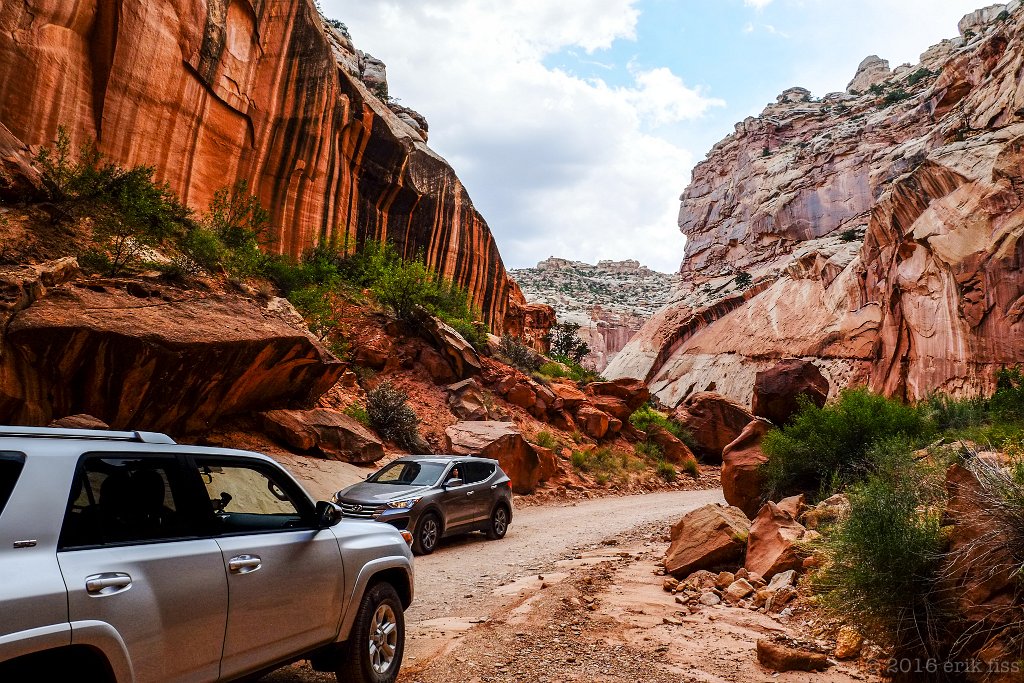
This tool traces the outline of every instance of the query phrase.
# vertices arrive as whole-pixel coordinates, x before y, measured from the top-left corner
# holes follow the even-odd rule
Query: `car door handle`
[[[475,494],[475,491],[471,491],[473,490],[469,491],[468,491],[466,495],[469,496],[471,496]]]
[[[231,558],[228,562],[228,567],[231,572],[239,574],[249,573],[260,569],[261,565],[261,558],[254,555],[244,554]]]
[[[87,594],[94,596],[107,596],[123,592],[129,589],[132,584],[132,578],[126,573],[106,573],[91,575],[87,577],[85,582]]]
[[[490,486],[491,491],[496,489],[498,485],[496,484],[494,484]]]

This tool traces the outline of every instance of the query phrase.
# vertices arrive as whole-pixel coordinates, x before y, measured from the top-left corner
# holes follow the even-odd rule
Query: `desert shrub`
[[[366,410],[369,424],[381,437],[393,441],[406,449],[414,449],[420,440],[418,429],[419,420],[413,409],[408,404],[408,394],[397,388],[388,381],[384,381],[367,393]]]
[[[953,430],[979,426],[986,422],[989,414],[988,401],[982,398],[971,398],[957,399],[941,393],[931,393],[919,404],[926,418],[940,431]]]
[[[365,288],[373,286],[386,272],[395,268],[401,264],[402,259],[392,243],[384,241],[366,240],[354,253],[345,257],[338,266],[343,280],[356,286]],[[347,243],[344,250],[347,254]]]
[[[571,463],[575,469],[583,471],[586,467],[587,463],[587,457],[585,453],[580,451],[573,451],[570,458]]]
[[[554,325],[545,338],[549,343],[552,356],[568,358],[575,364],[579,364],[590,351],[590,346],[579,337],[580,325],[576,323],[567,322]]]
[[[370,421],[367,409],[357,403],[352,403],[346,407],[343,411],[344,414],[356,420],[366,426],[370,426]]]
[[[536,436],[534,441],[536,445],[545,448],[551,449],[556,447],[558,443],[552,434],[547,431],[541,431]]]
[[[907,81],[908,86],[913,86],[922,80],[938,74],[925,67],[921,67],[908,76]]]
[[[612,448],[606,446],[586,452],[576,451],[571,455],[571,461],[574,467],[580,471],[593,473],[597,475],[611,476],[620,472],[623,467],[623,460],[621,454],[617,454]]]
[[[288,298],[301,314],[312,332],[322,340],[326,339],[335,329],[340,322],[335,307],[334,292],[330,287],[312,285],[305,288],[291,293]]]
[[[885,88],[884,84],[872,84],[868,90],[871,94],[877,95],[881,95],[885,92]]]
[[[880,106],[884,107],[885,106],[891,105],[910,98],[911,94],[901,89],[896,89],[886,94]]]
[[[656,466],[656,471],[659,477],[668,482],[674,482],[678,477],[678,473],[675,467],[671,464],[661,459]]]
[[[848,243],[857,241],[859,238],[859,232],[855,229],[851,228],[845,230],[840,233],[840,238],[842,242]]]
[[[990,403],[993,416],[999,420],[1021,422],[1024,418],[1024,374],[1020,367],[1001,369],[997,375],[996,390]]]
[[[849,490],[851,512],[825,538],[823,550],[826,560],[823,570],[815,576],[814,586],[822,595],[824,604],[896,648],[897,657],[927,656],[931,642],[938,640],[933,631],[942,620],[934,590],[944,543],[939,502],[941,477],[937,481],[915,464],[906,445],[890,445],[879,448],[880,469]]]
[[[567,372],[566,367],[559,363],[555,362],[544,362],[538,369],[539,373],[549,378],[561,378],[567,376]]]
[[[568,378],[576,382],[585,384],[600,381],[604,381],[604,379],[599,373],[587,368],[567,357],[552,354],[552,359],[564,367],[563,376]]]
[[[662,460],[664,457],[664,453],[660,446],[656,443],[648,441],[644,441],[636,444],[635,449],[636,454],[641,457],[656,461]]]
[[[644,405],[635,411],[629,418],[634,427],[646,433],[653,426],[659,426],[665,429],[681,440],[683,439],[686,431],[684,427],[677,421],[666,416],[659,412],[649,405]]]
[[[699,465],[695,459],[687,459],[680,466],[683,471],[694,479],[699,479],[700,473]]]
[[[751,274],[744,271],[740,271],[736,276],[735,280],[735,284],[738,289],[744,289],[748,287],[752,284],[753,278]]]
[[[498,348],[499,355],[509,364],[524,372],[530,373],[538,368],[538,361],[536,353],[520,339],[507,333],[502,335]]]
[[[862,388],[844,390],[835,402],[819,407],[806,400],[788,426],[772,430],[765,435],[761,449],[769,457],[763,468],[766,479],[766,493],[772,500],[796,492],[826,495],[845,484],[859,480],[876,468],[869,455],[873,446],[878,440],[900,436],[917,442],[932,430],[920,408],[874,394]]]

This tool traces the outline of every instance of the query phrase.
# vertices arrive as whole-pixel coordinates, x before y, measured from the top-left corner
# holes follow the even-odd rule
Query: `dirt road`
[[[515,600],[520,588],[518,583],[549,571],[557,562],[571,559],[606,540],[655,524],[660,527],[675,522],[686,512],[705,504],[724,501],[720,489],[655,493],[635,496],[607,497],[557,505],[532,506],[516,510],[506,538],[501,541],[489,541],[477,533],[445,540],[434,554],[416,558],[416,594],[414,603],[406,615],[409,637],[405,659],[407,666],[413,667],[435,656],[456,634],[484,621],[495,610]],[[334,677],[316,673],[303,666],[295,666],[263,678],[264,683],[288,683],[332,681]]]

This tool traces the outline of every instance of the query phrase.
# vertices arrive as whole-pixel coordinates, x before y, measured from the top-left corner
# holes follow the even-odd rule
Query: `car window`
[[[486,480],[494,473],[494,465],[480,462],[468,462],[463,465],[465,473],[465,481],[467,484],[478,483]]]
[[[24,463],[24,458],[23,454],[12,452],[0,452],[0,515],[2,515],[4,508],[12,493],[21,471]]]
[[[301,528],[312,528],[311,516],[302,510],[308,505],[302,505],[289,484],[277,473],[272,472],[270,468],[259,464],[197,459],[197,465],[217,520],[216,531],[223,534],[264,532]]]
[[[174,457],[144,457],[86,456],[77,474],[61,533],[60,547],[64,549],[109,544],[141,543],[195,536],[197,531],[182,508],[185,498],[185,491],[178,460]]]
[[[445,468],[445,464],[437,462],[393,462],[368,479],[372,483],[403,485],[430,485],[436,483]]]

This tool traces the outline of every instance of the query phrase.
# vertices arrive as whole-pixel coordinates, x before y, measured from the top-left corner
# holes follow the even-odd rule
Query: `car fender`
[[[412,561],[408,558],[403,556],[389,556],[367,562],[362,567],[356,577],[346,605],[341,624],[338,641],[343,641],[347,639],[360,606],[361,601],[366,592],[372,577],[385,570],[400,569],[407,578],[410,600],[413,595],[414,586]]]
[[[447,528],[444,512],[438,504],[434,502],[431,502],[421,511],[417,514],[417,525],[419,520],[423,518],[426,514],[433,513],[438,517],[441,527],[441,535],[443,536]],[[414,533],[415,533],[417,529],[408,529]]]
[[[71,644],[89,646],[94,648],[104,655],[118,683],[135,681],[133,667],[124,642],[117,630],[108,623],[94,620],[71,621]]]
[[[66,622],[62,623],[29,629],[0,636],[0,662],[10,660],[21,656],[58,648],[70,645],[72,640],[71,624]]]

